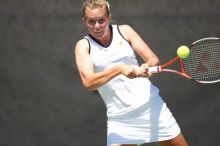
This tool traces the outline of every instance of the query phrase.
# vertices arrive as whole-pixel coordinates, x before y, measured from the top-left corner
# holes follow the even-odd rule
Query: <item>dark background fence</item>
[[[71,146],[75,145],[86,146],[104,146],[106,139],[106,122],[105,107],[100,97],[97,93],[89,93],[83,87],[76,69],[75,60],[73,53],[75,43],[84,36],[87,32],[81,20],[82,15],[81,11],[82,1],[76,0],[0,0],[0,146]],[[201,38],[211,36],[220,37],[220,1],[218,0],[142,0],[110,0],[113,19],[113,23],[131,25],[143,38],[155,52],[161,60],[161,62],[166,62],[174,56],[177,47],[183,44],[188,45],[194,41]],[[151,78],[152,82],[160,88],[160,93],[168,105],[182,129],[182,131],[190,146],[213,146],[219,145],[220,141],[219,137],[220,121],[220,84],[206,85],[201,85],[172,74],[163,73]],[[150,146],[156,144],[145,144]]]

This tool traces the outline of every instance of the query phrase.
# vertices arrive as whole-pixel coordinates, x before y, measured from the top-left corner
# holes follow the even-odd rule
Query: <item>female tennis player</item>
[[[159,64],[159,59],[137,33],[128,25],[114,25],[110,23],[111,17],[109,3],[105,0],[86,0],[83,5],[83,20],[88,30],[89,34],[77,42],[75,48],[75,56],[77,65],[83,84],[88,91],[98,90],[106,106],[107,112],[107,146],[137,146],[145,143],[156,142],[161,146],[188,146],[175,119],[163,100],[160,96],[158,88],[151,83],[148,78],[151,75],[146,72],[148,66],[153,66]],[[146,62],[139,67],[134,51]]]

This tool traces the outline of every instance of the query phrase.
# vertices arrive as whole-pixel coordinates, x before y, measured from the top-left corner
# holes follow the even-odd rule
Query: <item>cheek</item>
[[[93,26],[87,25],[86,25],[89,32],[93,32],[94,28]]]
[[[88,25],[87,25],[87,27],[90,31],[91,30],[95,27]]]
[[[103,24],[105,27],[109,25],[109,20],[106,20]]]
[[[109,23],[109,21],[106,21],[106,22],[101,25],[101,26],[104,30],[108,29]]]

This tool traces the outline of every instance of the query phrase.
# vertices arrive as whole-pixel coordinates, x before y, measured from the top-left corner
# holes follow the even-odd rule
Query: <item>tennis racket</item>
[[[151,67],[148,68],[148,72],[153,73],[165,72],[169,72],[177,74],[182,76],[186,78],[186,79],[190,79],[200,83],[215,83],[220,82],[220,38],[212,37],[208,37],[210,38],[205,38],[198,40],[194,42],[189,46],[190,52],[190,54],[188,58],[182,59],[177,56],[175,58],[168,62],[162,65]],[[172,65],[177,62],[179,62],[179,71],[172,69],[168,68]]]

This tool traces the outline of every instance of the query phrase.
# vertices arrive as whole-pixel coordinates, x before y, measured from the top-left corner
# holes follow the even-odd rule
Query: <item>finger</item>
[[[147,69],[149,67],[148,63],[144,63],[140,66],[143,68]]]

